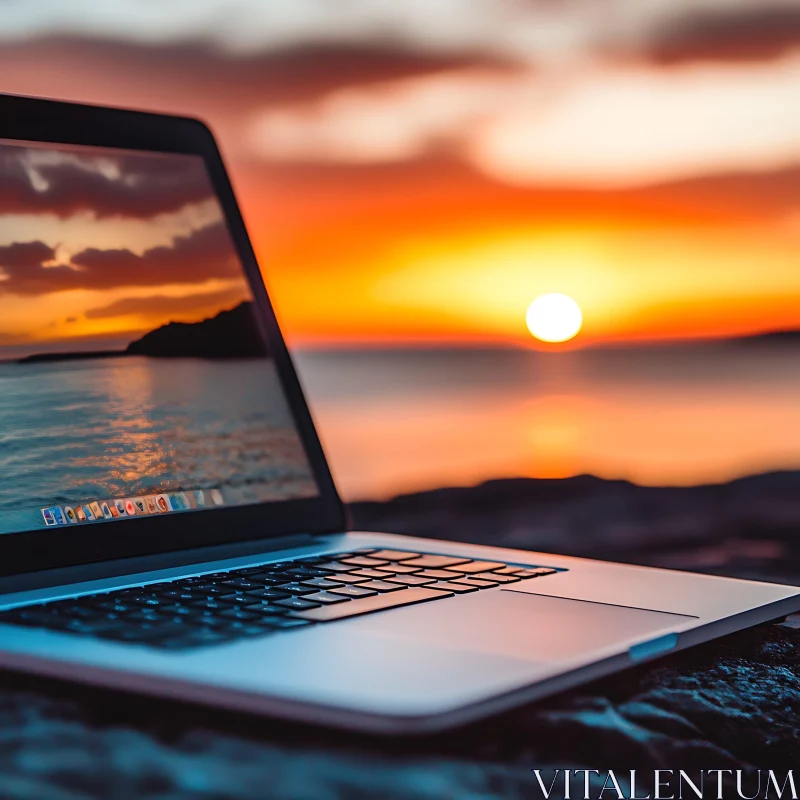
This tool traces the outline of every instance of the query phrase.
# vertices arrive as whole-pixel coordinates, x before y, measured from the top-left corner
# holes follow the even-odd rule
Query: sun
[[[535,338],[545,342],[555,343],[568,341],[576,336],[582,327],[582,313],[577,302],[567,295],[556,293],[549,293],[537,297],[528,307],[526,315],[526,323],[530,332]]]

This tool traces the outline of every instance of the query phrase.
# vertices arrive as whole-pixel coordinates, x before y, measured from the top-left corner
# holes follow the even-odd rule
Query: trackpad
[[[613,647],[619,652],[643,636],[677,631],[695,619],[684,615],[504,590],[476,593],[362,618],[361,625],[387,633],[478,652],[502,654],[534,661],[566,661]]]

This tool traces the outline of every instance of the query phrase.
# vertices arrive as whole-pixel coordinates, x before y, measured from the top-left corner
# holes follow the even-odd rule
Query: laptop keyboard
[[[556,573],[555,568],[514,566],[505,563],[394,550],[361,549],[354,552],[304,558],[174,580],[17,608],[0,614],[0,623],[44,628],[168,650],[182,650],[292,630],[400,606],[444,598]]]

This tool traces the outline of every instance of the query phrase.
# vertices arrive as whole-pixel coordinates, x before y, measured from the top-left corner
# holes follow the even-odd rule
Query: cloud
[[[465,69],[334,92],[318,101],[268,110],[258,117],[249,132],[250,145],[255,156],[271,162],[369,164],[413,161],[442,151],[461,159],[494,178],[508,183],[597,187],[644,185],[727,171],[772,170],[800,162],[800,105],[796,101],[800,76],[800,54],[756,65],[688,65],[668,70],[655,70],[646,66],[593,65],[565,76],[555,84],[536,70],[503,71],[483,69]]]
[[[175,315],[176,318],[185,313],[192,313],[205,308],[219,308],[233,306],[249,297],[245,287],[237,287],[218,292],[203,293],[180,296],[154,295],[146,297],[131,297],[123,298],[105,306],[91,309],[84,314],[87,319],[99,319],[129,315],[139,315],[156,316]]]
[[[644,52],[657,64],[674,64],[695,61],[755,61],[775,58],[786,52],[800,48],[800,7],[795,3],[791,5],[764,3],[754,6],[743,6],[728,9],[721,7],[695,10],[676,17],[656,27],[644,45]]]
[[[797,101],[800,81],[800,54],[757,65],[690,65],[666,71],[610,67],[594,69],[571,86],[549,97],[547,103],[520,103],[489,120],[468,139],[467,156],[477,168],[498,179],[513,183],[605,188],[643,185],[729,171],[762,171],[791,166],[800,162],[800,105]]]
[[[133,218],[148,218],[209,199],[213,193],[202,161],[187,157],[152,155],[118,155],[107,151],[99,155],[89,155],[77,150],[49,150],[0,144],[0,214],[51,213],[63,218],[82,211],[90,212],[99,218],[121,216]]]
[[[551,1],[500,3],[495,0],[365,0],[334,4],[327,0],[238,0],[233,10],[228,0],[174,0],[164,3],[142,3],[135,0],[112,0],[99,4],[92,0],[73,0],[68,5],[56,0],[6,0],[0,38],[9,41],[39,37],[61,32],[65,34],[155,44],[206,41],[227,52],[252,52],[302,46],[317,42],[355,45],[373,42],[397,43],[401,46],[452,51],[468,47],[475,50],[494,46],[496,52],[506,50],[517,42],[542,41],[544,45],[564,35],[553,19],[567,17],[571,28],[587,26],[598,16],[575,8],[584,4],[568,3],[566,13],[553,7],[559,5]]]
[[[109,102],[108,91],[113,85],[121,95],[116,103],[205,115],[211,110],[248,110],[267,104],[316,99],[335,89],[477,66],[514,68],[515,60],[503,55],[482,54],[469,48],[439,51],[434,49],[420,50],[395,42],[336,43],[325,40],[261,52],[230,54],[200,41],[152,44],[111,40],[55,36],[15,43],[0,44],[0,69],[8,81],[7,90],[43,94],[48,85],[58,96]]]
[[[0,247],[0,264],[8,271],[18,271],[40,268],[42,264],[55,259],[55,249],[40,241],[24,242],[17,242]]]
[[[0,283],[6,293],[28,295],[78,289],[101,290],[124,286],[156,286],[170,283],[196,284],[215,278],[240,278],[242,274],[237,255],[224,223],[216,223],[200,229],[187,236],[176,237],[171,245],[152,248],[139,255],[127,249],[105,250],[90,247],[73,256],[70,265],[44,266],[54,256],[54,250],[41,242],[14,243],[0,248],[0,268],[3,278]]]
[[[437,146],[446,146],[464,137],[474,124],[513,105],[514,99],[531,98],[531,79],[528,75],[510,74],[503,70],[476,67],[446,71],[433,75],[402,79],[332,92],[316,102],[273,108],[257,116],[247,134],[253,154],[266,160],[371,163],[389,162],[413,159]]]

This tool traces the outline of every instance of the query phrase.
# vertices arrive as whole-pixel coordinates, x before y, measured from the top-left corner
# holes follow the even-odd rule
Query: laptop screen
[[[268,348],[256,322],[251,291],[201,156],[0,142],[0,533],[97,524],[150,515],[184,513],[203,509],[315,497],[318,489]]]

